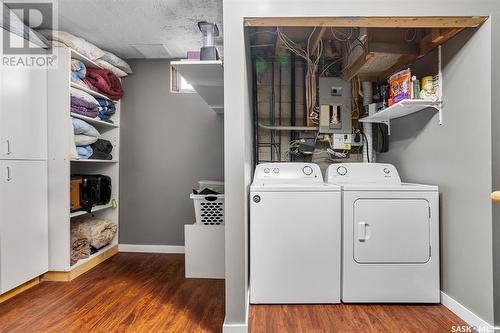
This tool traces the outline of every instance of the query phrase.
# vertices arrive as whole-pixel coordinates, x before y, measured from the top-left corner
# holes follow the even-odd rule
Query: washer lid
[[[263,186],[277,184],[290,184],[307,185],[323,183],[323,177],[320,169],[317,164],[309,163],[264,163],[256,166],[254,176],[253,185],[261,185]]]
[[[330,192],[335,191],[337,192],[341,190],[340,186],[333,184],[322,183],[310,184],[257,184],[253,183],[250,189],[251,192]]]

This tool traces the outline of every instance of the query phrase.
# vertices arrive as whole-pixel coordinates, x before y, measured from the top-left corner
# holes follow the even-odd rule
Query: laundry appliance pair
[[[364,163],[333,164],[327,169],[325,183],[319,166],[311,163],[266,163],[257,165],[250,193],[251,202],[250,215],[250,303],[337,303],[341,302],[380,303],[436,303],[440,301],[439,274],[439,210],[437,186],[402,183],[396,168],[390,164]]]

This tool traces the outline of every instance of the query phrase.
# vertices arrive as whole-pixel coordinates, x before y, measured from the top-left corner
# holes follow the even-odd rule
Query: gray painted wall
[[[430,110],[409,117],[401,118],[392,122],[389,153],[378,155],[379,160],[395,164],[401,174],[402,179],[406,181],[439,185],[440,196],[441,270],[441,290],[490,323],[493,323],[493,286],[491,240],[492,225],[491,204],[489,197],[491,190],[491,92],[489,88],[491,80],[490,22],[486,22],[476,33],[470,29],[451,40],[443,46],[443,93],[445,105],[443,113],[443,125],[439,126],[437,112]],[[436,59],[434,54],[427,57]]]
[[[500,95],[497,90],[493,90],[492,97],[492,115],[491,119],[492,131],[492,179],[493,177],[492,191],[496,191],[500,190]],[[493,261],[494,299],[495,321],[495,326],[500,326],[500,204],[493,204]],[[492,15],[492,31],[500,31],[500,5]],[[500,38],[492,38],[492,59],[500,59]],[[497,61],[493,61],[492,82],[500,82],[500,65]]]
[[[134,60],[129,62],[135,72],[124,80],[124,97],[122,101],[121,127],[120,186],[121,197],[120,208],[120,244],[160,245],[184,245],[184,224],[193,223],[195,218],[192,200],[188,196],[199,179],[223,180],[223,117],[215,114],[196,93],[186,94],[170,93],[169,78],[169,60]]]

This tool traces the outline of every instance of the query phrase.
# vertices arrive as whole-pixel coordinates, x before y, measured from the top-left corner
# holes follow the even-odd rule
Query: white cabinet
[[[0,69],[0,159],[18,159],[41,160],[47,159],[47,69],[29,69],[13,68],[13,69]]]
[[[212,278],[221,279],[225,278],[225,240],[225,232],[224,225],[211,225],[191,224],[185,226],[185,272],[186,278]]]
[[[0,160],[0,293],[3,293],[19,285],[44,273],[48,270],[48,227],[47,184],[47,161],[20,161]]]

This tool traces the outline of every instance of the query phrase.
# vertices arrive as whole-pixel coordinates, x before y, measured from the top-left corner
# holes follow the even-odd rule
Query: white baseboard
[[[441,304],[447,308],[454,313],[468,324],[473,327],[475,327],[477,332],[494,332],[493,326],[478,316],[463,305],[443,292],[441,292]]]
[[[246,307],[245,322],[243,323],[226,323],[226,320],[224,320],[223,327],[223,333],[247,333],[248,331],[249,315],[249,290],[247,290],[247,299],[246,297],[247,302]]]
[[[223,333],[247,333],[248,331],[248,324],[246,323],[229,324],[225,322],[224,321],[223,328]]]
[[[184,246],[157,245],[147,245],[125,244],[119,244],[119,252],[130,252],[153,253],[174,253],[178,254],[180,253],[184,253]]]

